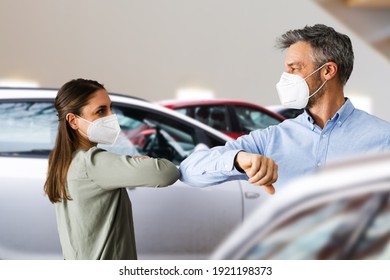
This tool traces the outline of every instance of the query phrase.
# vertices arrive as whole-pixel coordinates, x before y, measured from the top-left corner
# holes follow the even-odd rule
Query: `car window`
[[[21,155],[25,156],[32,155],[36,156],[39,155],[47,156],[54,145],[56,135],[57,123],[56,111],[52,102],[32,102],[25,101],[21,102],[0,102],[0,114],[2,121],[2,126],[0,136],[0,151],[1,155],[13,156],[17,156]]]
[[[353,257],[355,259],[369,259],[382,260],[380,259],[389,260],[390,258],[390,201],[387,196],[382,197],[385,204],[383,211],[379,211],[368,228],[363,239],[359,242],[355,253]]]
[[[380,202],[382,194],[379,196],[362,196],[351,199],[338,200],[331,203],[327,203],[299,212],[280,224],[277,228],[268,233],[266,237],[259,240],[245,258],[248,259],[334,259],[373,258],[375,253],[376,259],[384,248],[375,248],[372,244],[378,245],[378,240],[382,240],[382,244],[386,244],[389,239],[390,228],[389,224],[390,220],[390,215],[388,210],[377,217],[377,214],[381,207]],[[385,259],[389,257],[389,248],[385,248],[386,254]],[[356,246],[359,246],[359,250],[356,250]],[[375,222],[372,222],[376,216]],[[381,238],[377,237],[382,234]]]
[[[138,107],[128,104],[113,102],[113,110],[117,115],[121,128],[121,132],[114,146],[101,145],[97,146],[117,153],[133,155],[147,155],[153,157],[166,158],[177,164],[186,158],[195,148],[198,144],[202,143],[209,147],[217,145],[223,145],[224,141],[213,135],[179,120],[180,119],[143,107]],[[0,102],[0,114],[3,123],[0,135],[0,156],[47,157],[54,146],[57,132],[58,121],[53,101],[36,101]]]
[[[187,126],[175,120],[161,114],[141,108],[128,107],[124,105],[114,103],[113,110],[117,116],[122,131],[122,135],[127,139],[129,143],[135,147],[137,154],[168,159],[177,165],[188,156],[194,149],[198,142],[196,138],[195,128]]]
[[[281,121],[257,109],[245,106],[234,105],[234,111],[238,119],[241,129],[244,133],[248,133],[253,130],[259,129],[263,129],[271,125],[277,125]]]
[[[190,110],[187,108],[177,108],[179,109],[175,109],[175,111],[184,115],[186,115],[192,117],[190,114]]]
[[[193,117],[197,120],[207,125],[212,127],[217,130],[227,132],[231,130],[228,113],[227,112],[226,106],[222,105],[217,105],[213,106],[197,106],[193,107]]]

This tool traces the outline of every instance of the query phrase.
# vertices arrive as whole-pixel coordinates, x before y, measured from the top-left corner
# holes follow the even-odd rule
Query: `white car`
[[[57,122],[56,112],[53,104],[57,89],[22,89],[0,88],[0,118],[1,122],[0,147],[0,259],[63,259],[58,236],[54,208],[45,195],[43,190],[47,169],[47,158],[56,138]],[[139,259],[205,259],[226,236],[268,195],[261,188],[255,187],[244,181],[230,182],[208,188],[193,188],[178,180],[174,185],[164,189],[144,188],[129,188],[128,192],[132,202],[136,236],[136,242]],[[111,94],[114,111],[117,115],[122,129],[122,137],[113,150],[120,153],[139,154],[166,158],[179,165],[182,160],[195,149],[222,145],[231,138],[191,118],[149,102],[123,95]]]
[[[319,259],[360,259],[375,260],[390,259],[390,153],[377,155],[369,155],[334,163],[317,173],[296,180],[259,207],[225,240],[211,256],[210,259],[246,259],[271,260],[276,259],[283,260],[294,259],[312,260]]]

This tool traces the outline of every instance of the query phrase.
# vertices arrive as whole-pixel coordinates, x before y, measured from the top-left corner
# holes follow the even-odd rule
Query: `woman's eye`
[[[103,109],[101,109],[97,111],[97,114],[100,115],[104,115],[105,114],[105,110]]]

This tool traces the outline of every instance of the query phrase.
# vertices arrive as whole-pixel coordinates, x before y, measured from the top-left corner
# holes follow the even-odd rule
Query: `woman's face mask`
[[[305,80],[326,65],[326,63],[320,67],[304,78],[298,75],[285,72],[282,73],[280,80],[276,85],[276,88],[282,105],[289,108],[301,109],[306,107],[309,99],[311,97],[315,94],[324,86],[327,81],[324,82],[314,93],[310,95],[308,86]]]
[[[76,116],[80,119],[85,121],[89,123],[89,126],[87,130],[87,136],[90,141],[95,143],[111,145],[114,144],[120,132],[120,127],[116,116],[117,115],[113,114],[108,116],[96,119],[95,121],[91,122],[79,116]]]

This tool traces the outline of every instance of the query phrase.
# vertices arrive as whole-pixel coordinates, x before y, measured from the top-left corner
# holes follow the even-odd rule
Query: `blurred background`
[[[390,0],[106,0],[0,0],[0,87],[32,87],[57,88],[74,78],[94,79],[104,84],[108,91],[147,99],[189,115],[233,137],[283,121],[282,116],[260,114],[261,109],[245,101],[266,107],[279,104],[275,86],[284,70],[284,53],[274,47],[277,38],[289,30],[322,23],[350,36],[355,50],[355,68],[344,92],[355,105],[390,122],[388,105],[390,66]],[[263,190],[243,181],[230,181],[211,188],[192,188],[180,181],[170,188],[129,188],[136,227],[137,250],[141,259],[194,259],[207,257],[228,236],[233,233],[218,258],[263,258],[262,251],[272,258],[390,259],[390,221],[389,184],[390,155],[382,155],[336,164],[323,171],[303,179],[268,202]],[[3,227],[0,236],[0,259],[62,259],[52,204],[42,194],[42,187],[47,169],[47,156],[54,144],[57,120],[50,99],[42,99],[48,92],[35,91],[31,100],[8,100],[9,95],[25,97],[30,91],[16,91],[2,90],[0,113],[3,121],[0,136],[0,223]],[[137,146],[139,154],[167,158],[178,165],[186,156],[201,146],[223,145],[229,138],[224,134],[153,104],[128,98],[114,100],[114,111],[120,118],[122,132],[136,140],[125,143]],[[208,112],[201,114],[200,100],[196,101],[199,108],[187,108],[192,98],[203,99]],[[222,104],[209,105],[222,100],[205,100],[212,98],[225,99]],[[242,223],[260,206],[257,211],[246,224]],[[241,127],[244,131],[233,131],[234,126]],[[233,256],[232,250],[245,255]],[[232,232],[241,223],[242,228]],[[256,122],[263,127],[253,127]]]
[[[275,0],[270,1],[250,0],[92,0],[0,0],[0,17],[1,49],[0,86],[13,86],[59,87],[70,79],[81,77],[99,80],[110,91],[144,98],[153,101],[168,99],[200,97],[205,98],[213,97],[238,99],[266,106],[280,103],[274,86],[284,69],[283,64],[284,54],[274,48],[276,38],[288,30],[321,23],[333,26],[336,30],[349,35],[353,42],[355,54],[355,67],[346,89],[346,95],[350,97],[355,105],[389,121],[390,113],[387,100],[389,92],[388,80],[390,76],[390,0]]]

